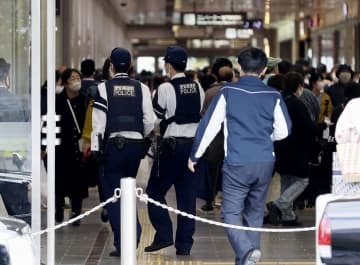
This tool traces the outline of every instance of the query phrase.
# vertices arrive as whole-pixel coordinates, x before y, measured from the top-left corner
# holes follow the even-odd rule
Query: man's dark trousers
[[[101,177],[102,188],[106,199],[113,196],[114,192],[114,189],[120,187],[120,179],[126,177],[136,177],[140,162],[144,155],[145,151],[145,145],[141,143],[125,143],[123,148],[119,149],[116,145],[111,143],[107,145],[104,156],[104,173]],[[117,250],[121,252],[120,241],[120,199],[115,203],[111,203],[106,206],[108,211],[109,219],[114,236],[114,245]],[[137,217],[137,242],[139,242],[141,233],[141,226]]]
[[[165,196],[173,184],[176,194],[177,208],[182,211],[195,215],[196,207],[196,176],[188,170],[187,163],[192,146],[192,142],[177,144],[173,150],[165,145],[162,153],[160,157],[160,169],[158,175],[158,166],[155,160],[154,162],[146,191],[149,197],[161,203],[166,204]],[[156,231],[154,239],[154,243],[167,242],[173,242],[173,232],[172,223],[168,211],[159,207],[149,203],[148,208],[149,217],[152,224]],[[193,244],[193,235],[195,231],[195,221],[179,215],[177,217],[177,226],[175,242],[175,249],[182,251],[190,251]]]

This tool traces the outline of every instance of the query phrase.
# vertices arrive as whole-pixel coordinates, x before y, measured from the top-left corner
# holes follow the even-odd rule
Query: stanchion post
[[[47,66],[47,129],[47,184],[48,182],[47,191],[47,227],[55,227],[55,156],[56,133],[55,129],[56,125],[55,98],[55,77],[56,37],[55,33],[56,29],[55,1],[41,1],[46,2],[47,18]],[[47,265],[55,265],[55,230],[50,230],[47,235]],[[36,149],[36,146],[32,147]]]
[[[41,56],[41,5],[40,0],[32,0],[31,3],[31,89],[31,110],[32,108],[31,116],[32,120],[31,124],[32,128],[31,132],[32,144],[32,149],[31,153],[32,157],[31,161],[32,163],[31,167],[32,171],[32,190],[31,194],[32,198],[31,205],[32,209],[31,210],[32,215],[31,218],[31,227],[33,232],[39,232],[41,229],[41,210],[40,203],[41,205],[40,188],[40,148],[38,148],[41,143],[40,130],[41,130],[40,126],[41,122],[40,118],[41,114],[40,109],[40,90],[35,88],[40,88]],[[41,238],[36,236],[35,241],[36,247],[35,262],[40,265],[41,251]]]
[[[136,182],[135,178],[122,178],[120,182],[121,190],[121,196],[120,201],[121,207],[120,215],[121,213],[121,264],[125,265],[136,265],[136,247],[137,243],[136,210]]]

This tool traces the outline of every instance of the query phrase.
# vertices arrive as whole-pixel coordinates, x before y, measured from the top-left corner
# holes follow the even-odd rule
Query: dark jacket
[[[310,116],[304,104],[293,94],[284,94],[283,97],[289,113],[290,118],[292,122],[292,127],[291,134],[283,140],[275,142],[274,147],[275,145],[276,162],[275,166],[278,173],[286,175],[291,175],[305,178],[309,177],[309,164],[311,157],[312,148],[315,142],[317,132],[317,128],[314,122],[311,121]]]
[[[70,198],[85,198],[88,194],[88,182],[84,173],[82,161],[82,156],[78,142],[81,136],[78,132],[74,120],[67,102],[68,98],[65,89],[62,93],[56,96],[56,113],[61,116],[60,122],[57,125],[62,129],[58,136],[61,140],[60,146],[56,146],[56,162],[55,167],[56,172],[55,176],[56,184],[56,191],[61,196],[70,196]],[[86,110],[85,103],[85,97],[79,93],[79,96],[75,98],[69,99],[81,130],[82,130],[84,123]]]
[[[360,90],[360,85],[354,82],[350,82],[346,84],[344,84],[340,82],[338,82],[329,87],[325,88],[325,93],[326,91],[329,95],[331,99],[332,104],[335,108],[345,103],[348,98],[351,97],[350,94],[356,93],[358,92],[355,92]]]

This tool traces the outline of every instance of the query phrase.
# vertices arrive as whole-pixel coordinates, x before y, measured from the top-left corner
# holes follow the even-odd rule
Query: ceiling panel
[[[166,6],[167,0],[110,0],[114,8],[118,11],[119,15],[124,22],[128,24],[135,24],[139,25],[152,24],[156,25],[159,24],[167,24],[167,10]]]
[[[107,0],[117,12],[119,15],[119,19],[128,25],[128,36],[139,54],[151,54],[156,51],[162,52],[164,47],[173,43],[179,43],[192,48],[203,47],[199,51],[205,49],[202,44],[208,42],[211,47],[221,48],[225,51],[249,45],[249,38],[227,39],[224,25],[206,26],[193,26],[197,24],[191,24],[183,25],[182,22],[183,13],[235,14],[246,13],[246,18],[252,21],[260,19],[266,22],[265,13],[269,14],[270,20],[266,27],[269,31],[278,21],[293,20],[300,17],[312,16],[315,15],[320,16],[336,8],[342,8],[343,1],[339,0]],[[220,17],[214,16],[210,19],[206,14],[203,18],[209,20]],[[260,29],[255,34],[262,34]],[[241,27],[238,23],[235,27]],[[190,14],[190,17],[197,17]]]
[[[321,13],[336,8],[341,8],[342,1],[336,0],[110,0],[112,4],[118,11],[121,17],[126,23],[139,25],[150,24],[169,24],[173,20],[172,16],[176,16],[180,12],[219,13],[229,12],[228,13],[246,12],[249,19],[263,19],[266,8],[266,3],[269,3],[269,7],[271,22],[275,22],[283,19],[287,17],[294,18],[302,11],[305,15],[316,12]]]

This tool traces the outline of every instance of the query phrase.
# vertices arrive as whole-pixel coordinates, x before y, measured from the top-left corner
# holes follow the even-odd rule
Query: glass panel
[[[12,201],[12,205],[5,205],[10,215],[29,214],[30,212],[29,204],[27,200],[27,186],[23,180],[30,181],[31,161],[31,126],[30,89],[30,20],[29,16],[30,8],[30,0],[1,0],[0,3],[0,192],[2,197]],[[22,209],[20,213],[17,208],[16,203],[22,204]],[[18,198],[14,199],[12,198],[15,194]],[[11,188],[13,195],[8,192]],[[24,219],[30,220],[30,216]]]

